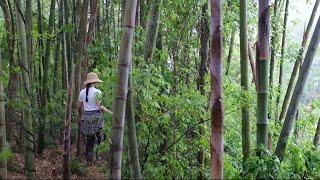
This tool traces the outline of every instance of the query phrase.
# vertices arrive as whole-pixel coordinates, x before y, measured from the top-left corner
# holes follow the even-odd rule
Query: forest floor
[[[42,157],[37,156],[35,161],[37,178],[42,179],[62,179],[63,169],[63,146],[58,146],[58,147],[46,149],[44,152]],[[98,165],[88,166],[87,167],[83,157],[81,160],[77,160],[75,156],[76,152],[76,148],[72,146],[71,159],[71,163],[70,168],[71,166],[72,179],[105,179],[105,173],[102,172],[106,169],[106,162],[101,163],[104,165]],[[24,158],[23,154],[19,153],[14,153],[13,156],[10,167],[8,167],[8,179],[26,179],[24,172]]]

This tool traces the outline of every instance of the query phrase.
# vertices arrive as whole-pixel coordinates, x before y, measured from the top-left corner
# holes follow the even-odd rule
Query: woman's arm
[[[114,113],[105,107],[106,106],[101,105],[101,102],[97,102],[96,104],[99,109],[102,113],[108,113],[112,115]]]

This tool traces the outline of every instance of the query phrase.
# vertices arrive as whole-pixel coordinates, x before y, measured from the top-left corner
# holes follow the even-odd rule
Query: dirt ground
[[[36,157],[36,174],[37,178],[42,179],[62,179],[63,167],[63,161],[62,157],[63,153],[63,146],[55,148],[46,149],[42,157]],[[102,172],[107,166],[105,161],[100,165],[95,164],[92,166],[86,166],[85,162],[82,157],[82,159],[75,162],[75,157],[76,151],[74,147],[72,147],[72,158],[71,156],[72,162],[71,169],[73,169],[72,179],[106,179],[106,175]],[[24,172],[24,158],[23,154],[18,153],[14,153],[14,157],[11,159],[11,163],[9,163],[8,172],[8,179],[26,179]]]

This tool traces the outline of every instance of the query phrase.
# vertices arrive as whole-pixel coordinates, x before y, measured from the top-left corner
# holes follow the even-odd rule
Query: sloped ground
[[[36,174],[39,179],[62,179],[63,167],[63,161],[62,157],[63,153],[63,146],[61,146],[56,148],[46,149],[42,157],[36,157]],[[72,179],[105,179],[105,174],[102,172],[103,168],[106,169],[106,162],[103,162],[101,166],[98,167],[97,164],[87,167],[84,160],[75,160],[76,149],[72,146],[72,153],[71,151],[72,157],[71,167],[72,175]],[[26,179],[24,172],[24,158],[23,154],[15,153],[13,158],[10,164],[12,164],[8,168],[8,179]]]

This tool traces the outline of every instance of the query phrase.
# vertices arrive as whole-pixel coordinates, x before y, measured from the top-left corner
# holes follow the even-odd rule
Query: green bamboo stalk
[[[226,77],[229,73],[230,66],[232,58],[234,46],[235,37],[236,33],[236,29],[237,31],[236,27],[233,27],[230,41],[229,46],[229,50],[227,59],[226,70],[225,75]]]
[[[131,173],[131,177],[134,179],[142,179],[139,159],[139,155],[137,139],[136,132],[136,124],[134,114],[133,95],[133,93],[132,76],[130,71],[128,82],[128,91],[126,105],[126,116],[128,131],[128,139],[129,149],[128,147],[129,153],[129,158]]]
[[[317,148],[319,144],[320,138],[320,120],[319,118],[318,122],[315,134],[313,142],[314,146]]]
[[[280,112],[279,122],[280,122],[285,118],[289,104],[292,94],[295,82],[296,82],[296,77],[297,77],[300,66],[302,64],[302,60],[305,49],[307,42],[314,20],[317,10],[319,6],[320,0],[316,0],[313,10],[308,23],[307,27],[303,36],[302,44],[295,62],[294,66],[288,85],[284,99],[282,106],[281,113]]]
[[[161,8],[162,0],[154,0],[151,9],[151,16],[150,21],[148,25],[148,30],[146,42],[145,47],[144,60],[149,63],[152,61],[153,53],[155,46],[158,33],[159,21],[160,13]]]
[[[35,179],[35,169],[34,162],[35,164],[34,153],[34,142],[33,129],[31,115],[31,109],[28,107],[31,107],[30,81],[29,73],[28,75],[29,70],[27,58],[27,51],[26,38],[25,25],[23,21],[23,17],[22,10],[23,5],[22,0],[17,0],[15,4],[16,6],[15,10],[16,10],[17,23],[18,45],[19,49],[20,65],[21,74],[23,85],[22,83],[23,95],[23,102],[25,103],[23,111],[23,125],[25,136],[25,143],[26,141],[25,148],[25,171],[27,179]]]
[[[14,49],[15,45],[14,31],[12,17],[12,10],[10,6],[7,1],[0,1],[0,5],[2,9],[5,21],[5,25],[6,31],[7,41],[9,60],[9,71],[10,71],[8,88],[7,92],[7,96],[9,100],[8,105],[6,111],[6,119],[8,123],[7,124],[7,139],[9,143],[14,141],[14,133],[18,130],[11,124],[15,124],[21,120],[16,115],[18,110],[19,109],[13,105],[20,100],[18,99],[19,79],[19,72],[16,71],[17,67],[18,67],[17,60],[15,57]]]
[[[123,27],[118,65],[118,75],[116,92],[115,93],[116,95],[113,108],[113,117],[111,139],[111,149],[110,166],[110,170],[109,179],[121,179],[121,167],[123,144],[124,122],[125,115],[126,101],[128,89],[128,85],[129,71],[130,66],[132,57],[132,48],[134,32],[135,22],[135,16],[136,12],[137,0],[127,0],[126,5],[124,17]]]
[[[6,122],[5,115],[4,98],[4,94],[3,81],[2,76],[3,78],[2,63],[1,50],[0,52],[0,150],[2,153],[5,149],[6,151]],[[0,161],[0,179],[6,179],[7,177],[7,159],[3,160],[5,161]]]
[[[206,66],[208,61],[209,41],[209,20],[207,10],[208,12],[208,4],[206,1],[206,3],[202,5],[199,33],[200,39],[200,47],[199,54],[201,61],[198,69],[199,77],[197,83],[197,88],[202,96],[205,96],[205,76],[207,72],[207,68]],[[199,170],[198,179],[201,180],[205,179],[205,157],[204,148],[200,146],[198,153],[198,158],[197,158],[199,166]],[[199,130],[199,139],[200,139],[204,136],[204,132],[205,132],[204,126],[200,125]],[[198,120],[201,122],[204,120],[202,118]]]
[[[279,111],[278,108],[280,101],[281,94],[282,90],[283,72],[283,66],[284,56],[286,40],[287,21],[288,17],[288,12],[290,0],[286,0],[285,11],[284,15],[283,30],[282,38],[281,49],[280,67],[279,77],[278,82],[278,92],[276,102],[276,113],[275,118],[278,120],[279,117],[278,116]]]
[[[247,13],[247,1],[245,0],[240,0],[240,53],[241,59],[240,63],[241,75],[241,84],[243,91],[243,98],[245,99],[249,87],[248,80],[248,64],[249,60],[248,53],[248,46]],[[243,161],[244,161],[249,157],[250,153],[250,127],[249,110],[247,102],[246,103],[242,105],[242,110],[241,108],[242,116],[242,147]]]
[[[278,20],[277,22],[278,15],[277,17],[278,11],[278,0],[275,0],[274,5],[273,15],[272,22],[272,29],[271,46],[270,64],[269,83],[269,84],[271,92],[272,94],[273,87],[274,72],[275,64],[275,57],[277,49],[276,47],[276,43],[278,39]],[[270,97],[270,108],[272,105],[272,95]]]
[[[74,84],[73,80],[74,74],[74,66],[75,65],[71,64],[71,76],[68,83],[67,87],[68,93],[66,112],[64,124],[64,145],[63,164],[63,179],[66,180],[70,180],[71,176],[70,166],[71,154],[71,129],[72,109],[73,100],[74,92],[73,94]]]
[[[269,49],[270,27],[270,13],[269,0],[259,0],[259,20],[258,35],[257,56],[258,54],[257,61],[257,125],[257,147],[264,146],[264,148],[267,148],[268,142],[268,63]]]
[[[43,151],[45,147],[45,137],[44,128],[47,117],[47,104],[50,98],[49,97],[49,83],[48,85],[49,77],[49,73],[50,67],[49,69],[51,50],[51,42],[52,42],[50,38],[47,38],[45,49],[45,55],[43,61],[43,73],[42,84],[41,105],[42,107],[40,124],[39,135],[39,139],[37,152],[41,155],[43,154]],[[57,0],[51,0],[50,11],[49,20],[48,33],[51,34],[53,33],[55,17],[55,1]]]
[[[286,117],[283,125],[281,131],[277,144],[275,151],[276,156],[278,156],[280,160],[281,159],[283,158],[283,155],[285,151],[286,143],[295,122],[295,117],[302,95],[305,85],[307,81],[310,69],[316,53],[316,51],[318,47],[320,39],[320,18],[319,18],[317,23],[313,34],[306,54],[297,80],[296,86],[295,86]]]
[[[65,33],[66,45],[66,49],[68,62],[67,68],[68,66],[68,77],[72,77],[71,76],[72,69],[71,69],[73,61],[72,57],[71,46],[71,33],[72,32],[68,31]],[[63,0],[64,10],[64,24],[66,25],[70,25],[70,17],[69,6],[68,2],[71,2],[68,0]],[[80,2],[82,1],[77,1]]]

